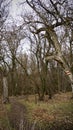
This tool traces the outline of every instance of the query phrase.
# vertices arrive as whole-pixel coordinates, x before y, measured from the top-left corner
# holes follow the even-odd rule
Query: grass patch
[[[11,110],[11,104],[5,104],[5,106],[8,112],[9,111]]]
[[[12,130],[11,126],[10,126],[8,118],[4,117],[3,117],[1,118],[0,119],[0,128],[4,130],[10,130],[8,129]]]
[[[13,127],[11,127],[10,124],[8,116],[7,112],[8,113],[9,112],[11,108],[11,104],[4,104],[4,108],[0,111],[0,126],[1,130],[16,130],[11,128]]]
[[[19,102],[24,105],[26,106],[27,110],[27,116],[28,120],[32,122],[35,121],[41,124],[42,126],[44,122],[45,124],[46,122],[46,125],[50,123],[50,124],[55,121],[71,121],[69,122],[73,123],[73,100],[67,99],[63,100],[65,96],[64,94],[62,97],[61,95],[61,100],[59,100],[61,101],[57,100],[57,98],[55,99],[53,99],[47,102],[38,102],[36,105],[35,103],[32,99],[31,103],[29,100],[27,101],[24,99],[20,99]],[[59,99],[60,97],[58,98]]]

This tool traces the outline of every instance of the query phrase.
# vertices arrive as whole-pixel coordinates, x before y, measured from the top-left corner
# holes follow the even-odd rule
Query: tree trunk
[[[71,84],[72,90],[72,99],[73,97],[73,83]]]
[[[53,95],[52,89],[53,88],[49,87],[48,92],[48,99],[52,99]]]
[[[73,96],[73,85],[72,84],[73,84],[73,76],[69,66],[64,57],[63,56],[61,51],[60,43],[59,43],[56,33],[52,28],[48,28],[47,33],[50,36],[50,41],[52,41],[52,43],[55,49],[55,54],[51,55],[51,56],[48,56],[46,58],[47,61],[53,59],[56,60],[58,63],[60,63],[61,66],[62,66],[62,68],[64,69],[64,71],[69,78],[71,83],[71,87],[72,87],[72,96]],[[49,38],[49,37],[48,37]],[[49,39],[48,40],[49,40]]]
[[[60,88],[61,84],[60,79],[60,68],[58,62],[57,64],[57,69],[58,67],[57,72],[58,84],[58,93],[60,93]]]
[[[40,101],[44,101],[44,93],[42,93],[41,95],[40,93],[39,100]]]
[[[8,103],[9,102],[8,91],[8,86],[7,77],[4,76],[3,79],[3,103]]]

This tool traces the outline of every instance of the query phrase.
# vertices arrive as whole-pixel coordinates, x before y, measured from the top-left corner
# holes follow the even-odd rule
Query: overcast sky
[[[26,9],[30,10],[27,8],[30,8],[26,5],[27,6],[23,5],[25,6],[20,5],[20,3],[26,0],[13,0],[10,6],[9,16],[12,16],[12,18],[15,23],[15,24],[19,25],[22,24],[23,20],[20,15],[22,14],[20,13],[24,13],[22,12]],[[28,42],[25,38],[23,41],[22,39],[22,43],[24,43],[23,46],[21,46],[19,50],[21,49],[24,53],[24,51],[28,53],[29,48],[30,50],[29,45],[29,40]],[[7,20],[10,22],[8,23],[11,23],[11,19]],[[9,24],[8,27],[12,25],[10,24]],[[12,24],[13,24],[13,23],[12,22]]]
[[[28,12],[32,10],[29,6],[30,5],[24,4],[26,3],[22,4],[20,4],[26,1],[24,0],[12,0],[12,2],[10,8],[10,14],[13,18],[16,23],[17,21],[17,24],[21,24],[19,23],[23,22],[23,19],[19,16],[25,12],[27,13]]]
[[[9,12],[10,16],[12,16],[12,17],[16,23],[17,21],[19,25],[20,21],[22,21],[22,19],[20,17],[21,11],[22,13],[22,7],[18,4],[23,1],[21,0],[13,0],[10,7],[10,12],[9,10],[10,14]]]

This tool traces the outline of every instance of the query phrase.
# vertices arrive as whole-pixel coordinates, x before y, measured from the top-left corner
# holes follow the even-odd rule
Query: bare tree
[[[47,54],[49,55],[45,56],[45,60],[48,61],[53,59],[60,63],[60,64],[64,70],[64,71],[68,76],[71,83],[72,91],[73,94],[73,76],[72,72],[70,68],[70,66],[67,62],[63,54],[61,44],[60,44],[58,31],[62,29],[64,30],[64,28],[69,28],[73,27],[73,23],[72,14],[73,10],[72,9],[71,2],[65,1],[64,0],[60,1],[59,0],[57,1],[49,0],[45,2],[46,1],[34,0],[36,1],[30,0],[32,1],[26,0],[27,4],[33,9],[35,13],[38,18],[34,19],[32,19],[28,22],[31,23],[33,23],[33,30],[32,28],[33,33],[37,34],[36,35],[43,32],[44,30],[45,34],[44,37],[46,37],[48,41],[48,43],[52,45],[54,48],[54,50],[52,54],[51,55],[50,50]],[[38,23],[38,27],[36,26],[35,28],[34,23]],[[50,49],[51,51],[51,47],[50,45]],[[40,26],[41,23],[41,28]],[[69,42],[68,44],[70,44]],[[31,27],[31,24],[30,25]]]
[[[8,9],[10,1],[8,1],[4,0],[6,1],[2,0],[0,2],[0,64],[2,64],[2,61],[5,65],[6,63],[4,60],[4,56],[2,52],[2,44],[3,36],[3,32],[4,24],[8,16],[8,12],[9,14]],[[9,102],[8,91],[8,87],[7,76],[6,71],[3,70],[2,74],[3,72],[3,101],[4,103],[8,103]]]
[[[6,54],[5,55],[7,59],[9,59],[11,65],[10,66],[9,71],[11,75],[11,81],[12,87],[11,85],[12,95],[15,95],[16,94],[17,86],[18,88],[17,75],[17,62],[19,62],[20,64],[20,62],[17,57],[18,54],[19,56],[18,51],[18,50],[20,47],[21,42],[20,44],[21,40],[25,37],[24,31],[23,33],[21,29],[20,31],[20,28],[15,25],[14,24],[11,30],[9,30],[5,31],[4,34],[4,42],[5,42],[3,46],[3,48]]]

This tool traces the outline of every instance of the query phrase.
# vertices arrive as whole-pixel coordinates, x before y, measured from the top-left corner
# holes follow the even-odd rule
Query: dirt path
[[[14,98],[10,100],[11,107],[10,112],[8,116],[9,116],[10,123],[13,129],[14,128],[16,130],[21,130],[25,129],[28,130],[32,130],[28,127],[30,127],[26,118],[27,111],[25,106],[23,104],[19,103],[17,99]]]
[[[10,105],[10,112],[9,110],[7,111],[6,105],[2,103],[2,99],[0,97],[0,130],[21,130],[26,129],[23,127],[27,127],[27,130],[28,130],[28,127],[29,127],[28,123],[26,119],[26,110],[25,106],[20,103],[19,103],[17,99],[13,98],[10,99],[10,104],[7,105]],[[29,129],[30,130],[30,127]]]

